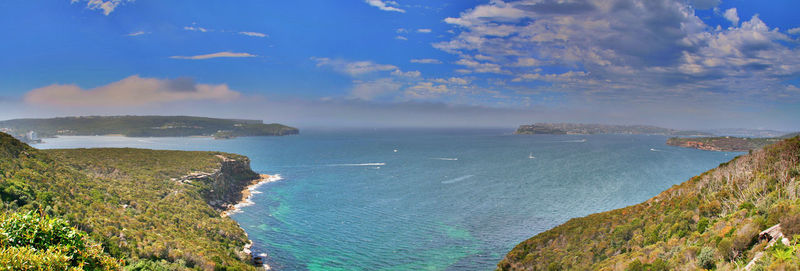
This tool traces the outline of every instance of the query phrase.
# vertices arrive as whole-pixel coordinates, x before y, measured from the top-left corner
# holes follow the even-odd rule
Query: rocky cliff
[[[216,157],[219,158],[219,166],[211,172],[193,172],[178,179],[176,181],[183,183],[201,182],[203,188],[200,191],[203,197],[210,206],[219,211],[223,211],[228,209],[243,199],[243,193],[249,185],[258,182],[261,178],[259,174],[251,170],[249,158],[241,156],[233,157],[227,156],[223,154],[217,154]]]

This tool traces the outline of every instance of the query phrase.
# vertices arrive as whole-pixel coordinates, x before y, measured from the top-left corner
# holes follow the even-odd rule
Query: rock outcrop
[[[201,191],[202,196],[210,206],[219,211],[225,211],[243,199],[243,192],[250,185],[260,180],[261,176],[250,168],[250,159],[246,157],[231,158],[221,155],[216,156],[221,159],[219,168],[212,172],[193,172],[180,178],[174,180],[182,183],[199,185],[203,187]]]

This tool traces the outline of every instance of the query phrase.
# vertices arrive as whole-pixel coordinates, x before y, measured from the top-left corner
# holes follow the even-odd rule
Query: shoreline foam
[[[263,184],[274,182],[283,179],[280,175],[276,174],[274,175],[260,174],[260,178],[254,180],[247,186],[242,191],[242,198],[235,204],[228,207],[227,210],[223,211],[221,215],[224,217],[234,213],[240,213],[242,207],[250,206],[255,204],[251,199],[254,194],[258,194],[261,193],[255,190]]]
[[[236,204],[229,206],[227,210],[223,211],[221,215],[223,217],[228,217],[232,214],[242,212],[242,207],[250,206],[255,204],[251,199],[254,194],[258,194],[257,188],[264,184],[274,182],[282,179],[280,175],[276,174],[274,175],[260,174],[260,178],[254,180],[242,190],[242,197]],[[242,253],[249,255],[251,262],[253,259],[252,250],[253,242],[249,239],[249,235],[245,231],[245,235],[248,239],[248,243],[243,248]],[[267,264],[263,262],[262,267],[266,270],[271,270],[271,267]],[[258,256],[265,257],[267,253],[262,253]]]

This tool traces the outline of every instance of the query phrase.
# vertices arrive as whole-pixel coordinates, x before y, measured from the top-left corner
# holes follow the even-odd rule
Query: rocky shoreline
[[[259,174],[259,178],[253,179],[241,192],[241,199],[234,204],[228,206],[221,214],[222,217],[228,217],[232,214],[242,212],[241,208],[255,204],[251,199],[254,194],[258,193],[257,188],[264,184],[277,181],[281,179],[280,175],[275,175]],[[265,270],[271,270],[271,267],[267,264],[263,262],[262,256],[256,256],[252,254],[252,249],[253,243],[245,231],[245,234],[248,238],[248,243],[245,244],[241,252],[244,258],[249,258],[254,265],[260,265]]]

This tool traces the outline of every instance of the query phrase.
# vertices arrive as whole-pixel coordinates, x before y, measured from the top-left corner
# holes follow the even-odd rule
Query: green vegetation
[[[800,267],[798,226],[786,228],[785,233],[793,240],[790,246],[777,245],[765,250],[767,243],[757,239],[758,232],[781,222],[789,224],[800,220],[800,175],[791,173],[800,170],[800,138],[796,136],[736,158],[670,189],[643,203],[624,208],[573,219],[559,226],[535,236],[517,245],[498,265],[498,270],[658,270],[694,270],[699,268],[725,270],[742,269],[758,252],[765,252],[766,256],[759,260],[753,270],[779,269],[796,270]]]
[[[189,269],[212,270],[250,270],[255,268],[248,264],[249,257],[241,252],[248,240],[243,230],[231,219],[220,215],[222,209],[241,199],[241,190],[258,176],[249,169],[249,160],[245,157],[233,154],[214,152],[159,151],[136,149],[102,149],[36,150],[5,134],[0,134],[0,209],[8,217],[17,217],[19,213],[30,215],[30,211],[69,221],[76,229],[88,233],[79,240],[85,240],[88,255],[94,255],[106,263],[105,257],[122,259],[129,270]],[[46,262],[64,255],[60,249],[50,254],[33,251],[27,246],[15,246],[5,251]],[[63,226],[65,221],[40,218],[52,224]],[[98,254],[94,241],[102,245],[103,257]]]
[[[43,217],[33,212],[25,213],[6,213],[0,214],[0,269],[11,270],[115,270],[120,268],[120,261],[109,256],[103,252],[103,248],[89,239],[85,233],[72,227],[65,220]]]
[[[684,131],[659,127],[642,125],[615,125],[593,124],[557,123],[538,123],[530,125],[521,125],[515,132],[515,134],[636,134],[690,136],[705,135],[710,135],[712,134],[695,131]]]
[[[0,126],[5,132],[19,136],[31,131],[35,131],[39,137],[50,137],[58,135],[101,135],[118,134],[133,137],[166,137],[189,136],[212,136],[217,133],[225,133],[231,136],[275,136],[297,134],[299,129],[279,124],[265,124],[257,120],[240,120],[182,116],[89,116],[85,117],[68,117],[45,119],[19,119],[0,121]]]

